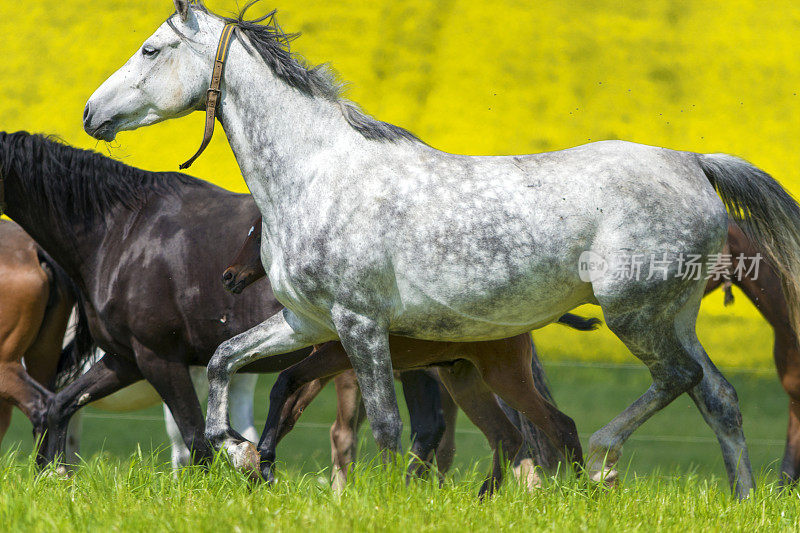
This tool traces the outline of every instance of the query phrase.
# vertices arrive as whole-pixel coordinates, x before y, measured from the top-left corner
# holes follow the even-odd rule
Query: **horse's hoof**
[[[51,479],[65,480],[70,477],[70,473],[65,465],[59,465],[53,468],[44,470],[41,473],[41,477]]]
[[[274,485],[275,483],[274,466],[266,463],[262,463],[260,471],[261,473],[261,477],[266,484],[270,486]]]
[[[531,492],[542,487],[542,481],[538,474],[536,466],[530,458],[525,458],[517,465],[513,467],[514,474],[518,481],[526,487],[529,492]]]
[[[613,465],[606,465],[598,468],[593,468],[589,470],[589,477],[593,482],[604,485],[609,488],[614,488],[619,484],[618,472]]]
[[[332,477],[332,481],[331,486],[332,490],[335,495],[340,496],[344,493],[346,485],[346,474],[344,470],[335,467]]]
[[[230,460],[233,467],[237,470],[250,475],[252,477],[259,479],[261,478],[260,465],[260,456],[255,447],[251,442],[247,441],[238,442],[231,440],[227,440],[223,446]]]
[[[488,498],[492,497],[495,491],[499,485],[499,480],[493,477],[490,477],[484,481],[479,491],[478,496],[479,500],[482,501],[486,500]]]

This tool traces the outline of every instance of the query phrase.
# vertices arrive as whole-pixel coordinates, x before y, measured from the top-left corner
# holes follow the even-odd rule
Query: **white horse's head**
[[[89,99],[84,110],[84,129],[90,136],[107,141],[113,140],[119,131],[131,130],[187,114],[203,107],[210,79],[217,42],[224,25],[222,20],[209,14],[201,7],[192,7],[188,0],[173,0],[177,12],[166,20],[128,61],[99,87]]]

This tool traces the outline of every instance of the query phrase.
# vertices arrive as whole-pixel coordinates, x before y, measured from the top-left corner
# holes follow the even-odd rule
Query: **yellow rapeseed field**
[[[560,149],[594,140],[620,139],[701,152],[723,151],[743,156],[771,173],[795,193],[800,193],[800,152],[795,145],[800,133],[800,64],[797,47],[800,42],[800,4],[791,1],[693,0],[564,0],[479,2],[464,0],[283,1],[265,0],[252,13],[277,7],[283,28],[304,33],[292,46],[312,63],[331,62],[350,85],[349,96],[377,117],[409,128],[435,147],[452,152],[479,154],[523,153]],[[137,166],[155,170],[173,169],[195,151],[202,133],[201,114],[122,135],[112,144],[97,143],[82,131],[81,118],[84,103],[95,88],[124,62],[173,10],[170,0],[41,0],[34,2],[3,0],[0,4],[0,31],[3,41],[0,99],[0,129],[53,133],[78,146],[93,148]],[[705,304],[706,317],[719,316],[721,321],[702,335],[717,345],[716,360],[746,366],[768,363],[768,331],[741,295],[734,309],[722,309],[720,296]],[[192,174],[242,192],[246,189],[221,130],[210,148],[192,169]],[[603,333],[601,356],[625,359],[629,357]],[[217,0],[205,2],[213,10],[227,14],[237,10],[235,1]],[[554,347],[560,331],[545,331],[540,338]],[[587,344],[574,356],[591,358],[595,350]],[[743,344],[763,351],[754,362]]]

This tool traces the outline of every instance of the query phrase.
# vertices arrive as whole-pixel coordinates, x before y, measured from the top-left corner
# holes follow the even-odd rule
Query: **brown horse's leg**
[[[483,348],[476,353],[474,362],[488,386],[510,406],[525,415],[529,420],[543,431],[558,450],[565,450],[568,463],[582,464],[583,460],[581,446],[574,421],[545,399],[535,387],[530,364],[531,350],[531,340],[529,335],[525,334],[513,338],[484,344]]]
[[[447,389],[471,421],[483,432],[494,452],[492,473],[482,485],[479,494],[482,498],[487,493],[492,494],[502,481],[504,460],[513,460],[522,445],[522,436],[508,419],[500,407],[494,395],[481,378],[473,364],[463,359],[449,366],[439,368],[439,374]]]
[[[316,397],[328,383],[331,378],[326,376],[326,378],[318,379],[306,384],[299,389],[288,398],[281,413],[281,418],[279,423],[277,439],[279,443],[293,428],[305,409]]]
[[[337,397],[337,414],[336,419],[330,430],[331,453],[333,465],[332,474],[332,485],[334,492],[341,493],[345,488],[347,477],[356,455],[358,439],[358,429],[365,414],[361,401],[360,391],[354,371],[349,370],[338,375],[334,380]]]
[[[49,387],[55,375],[62,350],[62,345],[70,314],[75,301],[62,290],[58,289],[58,296],[53,305],[49,307],[45,315],[35,340],[25,353],[24,358],[28,374],[45,387]]]
[[[17,406],[31,421],[34,427],[34,433],[38,436],[37,429],[43,425],[47,411],[48,401],[52,394],[29,375],[20,361],[0,363],[0,398]]]
[[[300,362],[280,373],[270,393],[270,402],[268,414],[264,429],[258,447],[261,458],[261,469],[262,477],[268,482],[274,481],[274,467],[280,422],[286,403],[290,397],[304,385],[315,380],[335,375],[350,368],[350,361],[340,342],[328,342],[315,348],[311,354]]]
[[[27,265],[3,265],[3,272],[0,276],[0,293],[2,300],[0,307],[0,400],[5,400],[19,407],[31,421],[35,428],[42,425],[46,414],[47,400],[50,394],[26,372],[21,361],[26,352],[34,343],[45,316],[48,298],[49,283],[47,274],[41,267],[29,240],[26,236],[26,247],[31,246]]]
[[[0,400],[0,442],[1,442],[7,431],[10,425],[11,420],[12,416],[13,404],[7,401]]]
[[[440,474],[444,474],[451,468],[456,450],[455,435],[458,412],[458,407],[447,389],[442,382],[440,386],[440,394],[445,425],[445,430],[435,453],[436,457],[437,468]]]
[[[776,329],[776,339],[774,355],[782,385],[789,397],[789,416],[786,445],[785,451],[781,466],[781,484],[794,485],[800,480],[800,352],[793,336],[786,338],[779,336]]]

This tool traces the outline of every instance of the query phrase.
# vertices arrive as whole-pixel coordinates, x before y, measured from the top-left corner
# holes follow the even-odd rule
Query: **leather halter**
[[[5,182],[2,173],[0,173],[0,216],[3,216],[8,205],[5,203]]]
[[[200,156],[210,143],[214,131],[216,115],[216,110],[219,103],[221,81],[223,69],[234,31],[238,24],[234,23],[227,23],[223,30],[219,42],[214,63],[210,85],[207,92],[206,111],[206,117],[204,135],[201,145],[197,152],[187,161],[178,167],[182,170],[188,168]]]

